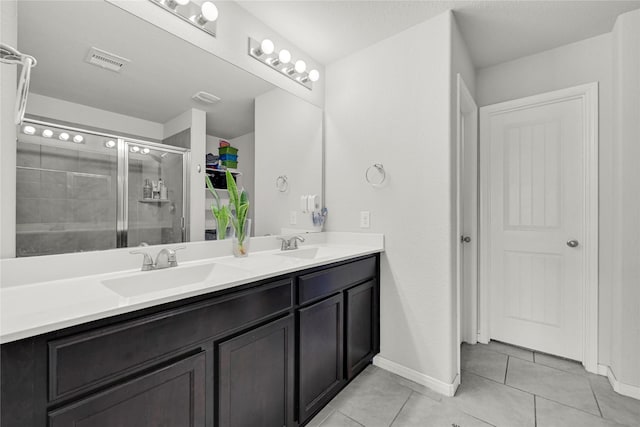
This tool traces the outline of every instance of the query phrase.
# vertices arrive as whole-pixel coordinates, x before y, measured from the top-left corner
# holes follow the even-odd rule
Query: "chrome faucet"
[[[295,235],[295,236],[289,238],[277,237],[282,242],[281,245],[281,249],[282,251],[299,249],[298,248],[298,241],[303,242],[305,241],[305,239],[299,235]]]
[[[164,248],[159,251],[154,262],[148,252],[141,250],[130,251],[131,254],[141,254],[144,256],[141,271],[147,271],[168,268],[178,266],[176,254],[177,250],[185,249],[187,247],[183,246],[169,249],[171,248]]]

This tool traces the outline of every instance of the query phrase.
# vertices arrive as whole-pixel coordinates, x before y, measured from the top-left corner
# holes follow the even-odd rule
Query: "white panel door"
[[[487,127],[483,143],[489,143],[489,168],[486,175],[489,186],[487,197],[489,212],[489,280],[490,338],[577,360],[582,360],[583,320],[583,249],[585,204],[583,126],[583,104],[581,99],[569,99],[543,104],[539,103],[482,116],[486,119],[482,125]]]

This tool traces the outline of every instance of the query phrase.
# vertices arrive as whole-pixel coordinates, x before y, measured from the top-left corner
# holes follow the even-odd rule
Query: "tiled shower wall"
[[[107,249],[116,247],[116,192],[117,178],[116,171],[117,163],[115,155],[82,151],[71,149],[19,142],[17,154],[17,225],[16,248],[17,256],[27,256]]]

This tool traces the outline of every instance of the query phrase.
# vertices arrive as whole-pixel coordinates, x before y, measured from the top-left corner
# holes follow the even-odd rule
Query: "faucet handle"
[[[181,250],[186,249],[186,246],[179,246],[181,247],[176,247],[168,249],[168,253],[167,260],[169,264],[170,267],[174,267],[178,265],[177,261],[176,252],[177,250]]]
[[[276,238],[282,242],[281,245],[281,250],[287,250],[289,246],[289,240],[288,240],[285,238],[277,236]]]
[[[154,266],[154,263],[151,257],[147,251],[139,250],[134,250],[129,252],[132,254],[141,254],[144,256],[141,270],[144,271],[152,270]]]
[[[303,242],[306,240],[302,237],[298,235],[295,235],[290,238],[288,244],[289,242],[289,248],[292,249],[298,249],[298,241]]]

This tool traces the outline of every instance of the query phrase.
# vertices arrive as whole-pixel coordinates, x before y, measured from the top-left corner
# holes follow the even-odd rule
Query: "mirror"
[[[279,234],[285,229],[319,231],[311,225],[311,214],[300,206],[300,196],[316,194],[318,202],[322,192],[322,110],[227,62],[105,1],[20,1],[18,5],[18,31],[19,49],[37,58],[39,64],[33,69],[26,118],[61,126],[68,126],[91,134],[116,136],[124,141],[131,140],[187,148],[191,151],[190,174],[183,179],[193,182],[186,201],[187,240],[205,240],[205,231],[216,227],[209,207],[213,200],[204,188],[205,154],[216,154],[221,139],[238,149],[238,182],[250,193],[256,235]],[[18,215],[17,235],[20,246],[20,234],[38,229],[41,242],[52,238],[51,231],[61,232],[67,228],[68,219],[49,214],[46,219],[36,216],[35,222],[23,223],[25,217]],[[44,182],[40,182],[40,191],[23,192],[18,178],[18,212],[24,199],[41,210],[52,203],[51,194],[44,194]],[[277,176],[290,176],[290,188],[282,193],[276,186]],[[143,191],[147,176],[140,175],[133,191]],[[72,203],[70,189],[54,203]],[[206,118],[206,130],[194,129],[201,114]],[[80,157],[78,161],[83,174],[90,165]],[[212,104],[192,98],[200,91]],[[30,253],[23,251],[23,255],[39,255],[32,240]],[[145,241],[137,237],[129,239],[130,246]],[[173,236],[179,236],[175,223],[170,221]],[[144,205],[146,212],[159,211],[155,206]],[[206,133],[206,138],[193,139],[197,132]],[[148,244],[171,243],[156,238]],[[143,197],[129,195],[130,204]],[[91,246],[70,251],[102,249]],[[118,180],[109,168],[111,181]]]

